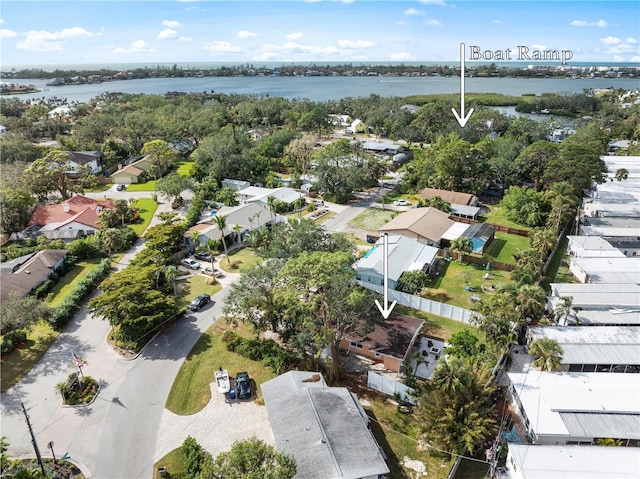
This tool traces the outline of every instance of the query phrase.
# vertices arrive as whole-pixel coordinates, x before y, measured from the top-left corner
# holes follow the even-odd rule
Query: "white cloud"
[[[16,37],[16,32],[8,29],[0,29],[0,38],[7,38]]]
[[[632,37],[628,37],[625,41],[625,43],[632,44],[634,44],[638,43],[638,40]]]
[[[204,50],[214,53],[223,54],[227,54],[240,53],[242,50],[238,47],[234,46],[232,43],[224,41],[212,41],[214,42],[206,43],[203,47]]]
[[[5,23],[4,19],[0,18],[0,24],[4,24]]]
[[[424,4],[435,5],[446,6],[445,0],[418,0],[419,3]]]
[[[182,25],[180,22],[169,20],[164,20],[162,23],[162,25],[168,28],[172,28],[170,29],[182,27]]]
[[[638,56],[634,56],[629,59],[629,61],[634,62],[640,62],[640,55],[636,55]]]
[[[190,37],[179,37],[178,40],[180,42],[188,42],[192,41],[192,38]]]
[[[405,26],[407,23],[404,21],[399,21],[395,23],[397,24],[395,25],[401,26]]]
[[[614,45],[607,49],[606,53],[612,54],[629,53],[634,53],[638,51],[637,47],[635,47],[631,45],[622,43],[623,44]]]
[[[443,26],[443,23],[442,23],[436,19],[429,19],[424,22],[425,25],[432,26]]]
[[[138,40],[131,43],[129,47],[118,47],[113,50],[113,53],[123,54],[142,53],[154,52],[155,50],[148,45],[144,40]]]
[[[600,19],[600,20],[591,22],[583,20],[573,20],[570,24],[571,26],[580,27],[587,27],[585,26],[603,28],[607,26],[609,24],[604,20]]]
[[[158,39],[172,39],[177,37],[177,33],[176,31],[169,28],[167,28],[159,33],[157,36]]]
[[[534,49],[541,50],[547,50],[546,46],[544,45],[538,44],[534,44],[530,46]]]
[[[390,54],[388,57],[389,60],[394,61],[405,61],[412,60],[412,55],[406,52],[395,52],[397,53]]]
[[[243,38],[241,39],[255,37],[259,35],[257,33],[246,30],[242,30],[244,31],[239,31],[236,36],[238,37],[236,38]]]
[[[345,48],[370,48],[375,46],[374,42],[366,40],[358,40],[354,41],[348,40],[339,40],[338,43],[340,47]]]
[[[296,33],[292,33],[285,36],[286,40],[291,41],[297,40],[303,37],[303,34],[300,32],[294,32]]]
[[[51,32],[42,30],[37,31],[33,30],[27,32],[24,41],[17,43],[16,48],[34,51],[62,51],[65,39],[71,38],[95,37],[96,35],[80,27],[72,27],[55,32]]]
[[[613,61],[618,62],[622,62],[626,59],[623,56],[619,55],[614,55],[613,57]]]
[[[409,8],[402,13],[405,15],[413,16],[418,15],[424,15],[425,12],[414,8]]]
[[[606,45],[613,45],[617,44],[621,42],[621,39],[617,37],[611,36],[607,36],[609,37],[601,38],[599,40],[600,42]]]

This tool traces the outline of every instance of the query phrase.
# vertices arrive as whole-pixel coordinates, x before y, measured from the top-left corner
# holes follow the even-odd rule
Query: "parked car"
[[[187,308],[191,311],[197,311],[211,301],[211,299],[210,295],[206,294],[202,294],[193,299]]]
[[[181,260],[181,264],[186,267],[190,269],[196,270],[200,268],[200,265],[196,260],[188,258],[185,258]]]
[[[196,252],[194,255],[194,257],[198,260],[208,261],[210,262],[211,261],[211,257],[208,253],[204,252]]]
[[[252,394],[249,376],[247,372],[239,372],[236,376],[236,382],[238,398],[241,399],[247,399],[251,398]]]
[[[409,206],[411,203],[406,200],[402,199],[394,201],[394,205],[397,206]]]
[[[203,269],[203,273],[210,276],[217,277],[221,275],[221,274],[220,270],[216,269],[213,269],[212,271],[211,267],[206,267]]]
[[[126,185],[124,184],[119,184],[116,186],[116,190],[119,191],[124,191],[126,189]]]

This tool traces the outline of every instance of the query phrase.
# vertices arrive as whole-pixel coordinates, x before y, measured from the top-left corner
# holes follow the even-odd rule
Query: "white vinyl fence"
[[[469,324],[471,323],[472,311],[467,309],[443,303],[412,295],[391,289],[388,289],[388,295],[389,301],[397,300],[398,304],[455,320]],[[358,281],[361,286],[379,293],[384,294],[383,287],[366,282]]]
[[[398,394],[400,398],[404,401],[414,404],[412,396],[415,390],[399,382],[382,376],[372,371],[368,371],[367,384],[369,388],[374,389],[390,396],[394,396]]]

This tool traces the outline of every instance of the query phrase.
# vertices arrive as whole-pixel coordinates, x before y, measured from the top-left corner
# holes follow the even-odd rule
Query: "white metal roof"
[[[444,239],[452,241],[459,238],[468,228],[469,226],[468,224],[459,222],[455,222],[454,224],[450,226],[448,230],[442,235],[442,239]]]
[[[557,478],[568,479],[634,479],[638,477],[640,469],[640,449],[631,447],[577,446],[556,445],[529,445],[510,443],[507,464],[510,473],[512,478],[541,479]],[[512,461],[516,464],[514,468]]]
[[[626,309],[592,310],[582,310],[577,313],[579,324],[590,325],[600,324],[601,325],[640,325],[640,308],[630,308]]]
[[[606,416],[597,420],[605,420],[608,414],[626,414],[640,418],[640,374],[545,372],[531,369],[528,373],[507,373],[530,422],[530,426],[537,435],[549,435],[574,437],[571,431],[561,417],[561,413],[596,414]],[[626,437],[621,434],[600,434],[595,437]],[[640,440],[640,428],[636,433]]]
[[[572,262],[588,275],[590,282],[599,283],[640,283],[640,257],[627,257],[623,258],[573,258]]]
[[[581,233],[586,236],[620,237],[640,237],[640,227],[619,227],[597,226],[591,226],[583,225],[581,228]],[[620,219],[634,219],[632,218],[622,218],[610,217],[611,220]]]
[[[572,297],[572,306],[576,306],[586,309],[607,309],[611,307],[635,307],[640,306],[640,285],[632,283],[551,283],[551,290],[552,296],[548,299],[553,307],[560,301],[560,297]]]

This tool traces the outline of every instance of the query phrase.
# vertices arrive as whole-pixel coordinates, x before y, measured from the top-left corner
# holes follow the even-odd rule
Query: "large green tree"
[[[176,173],[172,173],[167,175],[167,176],[156,181],[155,187],[156,191],[167,197],[170,202],[177,197],[184,191],[193,188],[193,181],[190,177],[181,176]]]
[[[563,354],[563,350],[556,340],[548,338],[541,338],[533,341],[529,346],[529,352],[534,358],[534,366],[544,371],[551,371],[556,369],[560,366]]]
[[[49,307],[41,300],[31,295],[23,297],[16,293],[10,293],[8,297],[1,302],[0,309],[2,320],[0,333],[4,334],[10,331],[20,329],[28,329],[37,322],[42,319],[46,319],[51,312]]]
[[[37,199],[29,192],[18,188],[3,188],[0,192],[0,228],[2,233],[9,234],[13,232],[21,231],[27,224],[32,213]]]
[[[289,259],[281,272],[275,294],[283,309],[285,321],[295,322],[299,331],[310,339],[308,346],[317,351],[329,345],[331,350],[333,373],[337,378],[340,374],[337,345],[347,332],[362,333],[373,327],[374,321],[380,317],[375,310],[373,297],[370,292],[357,286],[355,282],[355,272],[351,267],[354,258],[350,253],[340,252],[330,253],[320,252],[304,253]]]
[[[40,197],[45,197],[50,192],[58,192],[62,198],[66,200],[74,193],[78,193],[83,191],[82,183],[94,177],[86,166],[80,166],[74,174],[79,178],[72,180],[69,175],[71,168],[70,162],[71,158],[69,152],[57,150],[52,150],[43,158],[38,159],[25,169],[24,174],[29,180],[29,184],[33,193]]]

